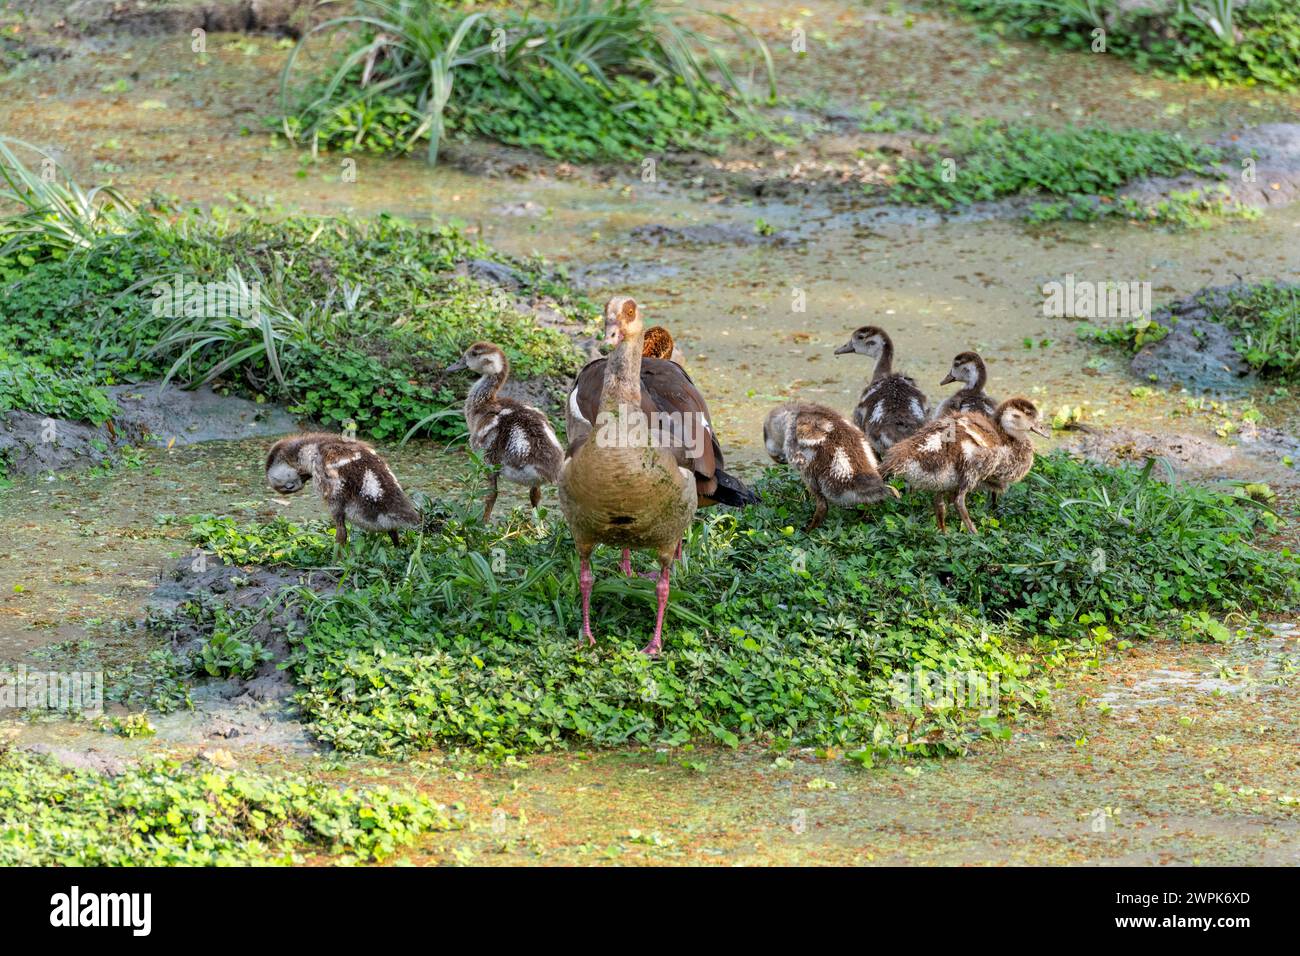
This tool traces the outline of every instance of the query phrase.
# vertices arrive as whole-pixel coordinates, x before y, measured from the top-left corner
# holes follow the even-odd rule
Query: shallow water
[[[417,161],[358,157],[356,183],[341,183],[338,157],[315,165],[262,135],[283,53],[271,41],[213,37],[205,65],[177,38],[98,42],[96,52],[24,72],[0,88],[0,130],[52,148],[83,183],[112,178],[135,194],[156,189],[191,203],[269,202],[282,210],[460,220],[506,252],[544,255],[577,274],[624,276],[592,294],[630,293],[679,339],[732,460],[751,474],[764,459],[758,432],[768,406],[799,394],[848,409],[871,370],[863,358],[831,354],[856,326],[872,322],[894,333],[898,366],[914,375],[935,401],[951,355],[975,347],[988,359],[993,394],[1027,393],[1046,408],[1083,405],[1087,420],[1212,437],[1222,415],[1184,415],[1181,395],[1132,396],[1136,382],[1117,359],[1084,373],[1097,351],[1076,341],[1074,321],[1043,317],[1042,283],[1061,278],[1151,282],[1156,305],[1210,284],[1300,276],[1300,204],[1249,222],[1178,234],[1117,224],[1030,227],[1005,219],[874,208],[820,190],[807,199],[758,203],[668,179],[645,185],[632,168],[606,181],[538,160],[531,176],[489,178]],[[1151,643],[1093,675],[1071,675],[1054,716],[967,760],[864,775],[802,753],[790,769],[774,769],[770,755],[705,751],[703,773],[680,767],[678,756],[636,752],[536,757],[528,771],[385,768],[378,771],[466,803],[467,832],[436,838],[418,859],[441,862],[470,851],[478,862],[1179,862],[1300,862],[1300,831],[1275,795],[1294,793],[1295,688],[1286,684],[1244,701],[1239,679],[1219,676],[1220,663],[1273,675],[1297,649],[1294,630],[1230,650]],[[1152,80],[1117,62],[977,38],[978,31],[917,9],[816,0],[799,9],[764,0],[727,7],[754,19],[777,50],[783,85],[844,109],[872,99],[985,115],[1174,128],[1205,137],[1247,123],[1296,118],[1300,98]],[[145,450],[140,468],[17,481],[0,498],[0,661],[31,660],[39,648],[88,638],[128,658],[143,651],[142,637],[113,627],[138,617],[161,572],[187,552],[183,525],[167,517],[210,512],[246,519],[317,514],[310,495],[278,500],[263,486],[260,442]],[[194,751],[206,730],[184,715],[166,722],[160,741],[122,741],[63,722],[24,725],[23,738],[136,752]],[[460,452],[421,442],[390,455],[407,488],[451,490],[464,465]],[[653,245],[630,235],[638,225],[689,226],[732,226],[746,242],[687,247]],[[1290,498],[1294,474],[1279,461],[1236,455],[1221,473],[1272,481]],[[271,746],[240,751],[241,763],[301,762],[288,734]],[[1287,428],[1297,420],[1294,400],[1262,405],[1266,422]],[[790,29],[805,26],[814,52],[800,61],[787,54]],[[748,241],[760,217],[794,242]],[[1081,695],[1113,703],[1113,718],[1073,705]],[[756,157],[772,169],[807,157],[798,150]],[[1099,807],[1122,811],[1100,835],[1088,823]],[[368,775],[364,761],[333,771],[350,780]],[[1233,797],[1237,787],[1270,788],[1274,797]],[[510,813],[505,835],[489,824],[498,806]],[[504,490],[501,508],[523,504],[524,497]]]

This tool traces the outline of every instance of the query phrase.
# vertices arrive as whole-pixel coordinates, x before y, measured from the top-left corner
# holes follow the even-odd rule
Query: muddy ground
[[[1095,433],[1065,432],[1059,442],[1102,441],[1091,453],[1124,460],[1144,448],[1163,448],[1188,478],[1268,481],[1293,516],[1297,483],[1283,448],[1300,432],[1295,398],[1258,385],[1206,403],[1196,389],[1146,389],[1125,360],[1077,341],[1075,321],[1044,316],[1042,284],[1060,278],[1151,282],[1157,306],[1231,282],[1300,278],[1300,203],[1270,207],[1259,220],[1180,234],[1115,223],[1029,227],[999,207],[953,216],[861,202],[862,141],[845,120],[872,100],[975,115],[1176,129],[1206,140],[1300,117],[1300,97],[1249,90],[1215,90],[1138,75],[1126,63],[1001,40],[919,5],[813,0],[799,8],[766,0],[712,6],[745,16],[774,46],[782,88],[798,93],[793,109],[825,126],[790,150],[741,148],[723,157],[677,157],[649,184],[633,169],[582,170],[495,148],[461,144],[446,167],[360,157],[354,184],[329,157],[313,163],[264,132],[285,50],[272,35],[211,35],[205,58],[191,54],[189,32],[133,36],[103,30],[71,44],[75,54],[18,65],[2,85],[0,129],[54,150],[78,177],[205,203],[268,202],[287,210],[458,220],[507,252],[545,254],[601,294],[629,291],[679,338],[736,470],[751,475],[762,465],[761,419],[771,404],[796,394],[848,407],[870,371],[862,360],[831,354],[854,327],[871,321],[894,330],[899,362],[935,396],[953,352],[973,346],[988,358],[992,391],[1027,394],[1049,410],[1076,408]],[[227,687],[195,691],[196,710],[156,716],[157,737],[127,740],[71,720],[7,721],[5,734],[69,754],[125,761],[144,753],[230,749],[240,766],[295,767],[343,781],[413,782],[458,808],[467,830],[432,837],[408,858],[421,863],[1300,863],[1300,772],[1296,629],[1283,620],[1273,635],[1229,647],[1146,641],[1090,670],[1061,676],[1054,715],[1022,725],[1007,744],[983,744],[968,758],[863,771],[808,753],[789,755],[789,766],[757,748],[689,753],[629,750],[535,756],[517,766],[483,767],[470,754],[436,753],[403,765],[345,760],[315,750],[282,701]],[[0,661],[140,666],[152,645],[135,623],[188,549],[175,516],[211,512],[247,519],[316,514],[307,496],[275,501],[261,482],[261,439],[143,448],[138,463],[72,474],[19,476],[0,496]],[[390,454],[403,484],[435,494],[458,493],[459,455],[419,442]],[[791,29],[806,28],[811,52],[801,59],[788,52]],[[1263,415],[1254,432],[1242,426],[1242,411],[1254,405]],[[499,509],[523,504],[523,497],[505,489]]]

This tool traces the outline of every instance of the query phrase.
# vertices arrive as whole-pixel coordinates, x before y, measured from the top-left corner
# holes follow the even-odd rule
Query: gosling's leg
[[[398,531],[395,529],[389,529],[388,534],[395,548],[400,546],[400,539]]]
[[[590,558],[593,546],[589,545],[584,546],[579,545],[580,567],[579,579],[581,599],[582,621],[582,633],[586,640],[587,646],[594,646],[596,642],[590,627],[590,599],[594,578],[590,565]]]
[[[805,528],[805,533],[813,531],[822,524],[826,515],[828,508],[828,502],[822,495],[818,494],[814,513],[809,523]]]
[[[669,582],[670,574],[670,569],[674,559],[670,552],[660,553],[659,558],[661,569],[656,589],[657,601],[657,609],[655,629],[652,640],[641,652],[648,656],[657,656],[662,648],[662,629],[670,588]]]
[[[489,479],[490,485],[490,490],[485,502],[482,522],[485,524],[489,522],[498,494],[498,473],[492,472]]]
[[[967,531],[973,534],[978,534],[978,531],[969,515],[966,504],[966,496],[969,489],[961,488],[956,492],[955,503],[963,524]]]
[[[946,533],[946,507],[945,496],[943,492],[939,492],[934,495],[933,503],[936,517],[939,529],[942,533]]]
[[[991,488],[989,490],[990,511],[996,514],[999,512],[1000,500],[1000,496],[999,492]]]
[[[535,509],[539,506],[541,499],[541,486],[533,486],[530,490],[529,496],[531,508]]]
[[[343,516],[335,516],[335,552],[341,555],[346,549],[348,538],[347,528]]]

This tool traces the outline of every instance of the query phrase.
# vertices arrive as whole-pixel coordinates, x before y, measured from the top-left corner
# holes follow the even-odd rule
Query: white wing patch
[[[516,426],[510,430],[508,442],[508,449],[511,454],[523,459],[528,456],[531,450],[531,444],[525,431],[522,427]]]
[[[570,393],[569,400],[569,410],[572,417],[578,421],[588,424],[590,423],[581,412],[578,405],[577,394],[576,388]]]
[[[878,461],[874,451],[870,444],[864,437],[861,441],[862,448],[867,460],[873,468],[878,468]]]
[[[849,481],[853,476],[853,466],[845,449],[841,447],[835,450],[829,469],[831,476],[841,481]]]
[[[870,421],[873,423],[879,423],[883,418],[885,409],[884,406],[884,402],[877,402],[872,409],[870,415]]]
[[[943,434],[941,430],[936,430],[925,439],[919,446],[919,451],[930,453],[938,452],[941,448],[943,443]]]
[[[366,498],[372,501],[378,501],[383,498],[384,494],[382,486],[378,478],[373,470],[367,468],[364,474],[361,489],[361,495]]]
[[[919,421],[923,421],[925,416],[924,410],[921,404],[916,398],[911,398],[910,405],[914,418]]]

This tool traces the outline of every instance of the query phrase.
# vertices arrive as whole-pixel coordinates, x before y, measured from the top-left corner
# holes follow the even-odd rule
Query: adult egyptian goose
[[[481,376],[468,393],[464,407],[471,448],[479,452],[490,467],[490,491],[485,501],[482,522],[489,522],[498,493],[498,475],[530,489],[530,504],[535,508],[540,504],[541,485],[555,483],[565,454],[546,415],[537,408],[498,394],[509,375],[509,363],[502,349],[489,342],[478,342],[471,346],[459,361],[448,367],[447,372],[472,370]]]
[[[812,531],[823,522],[830,503],[849,509],[900,496],[896,489],[884,483],[879,473],[876,456],[863,433],[835,410],[820,404],[793,402],[777,407],[770,412],[764,423],[764,441],[769,455],[778,463],[788,464],[799,472],[816,503],[815,511],[805,531]]]
[[[962,382],[964,387],[943,401],[933,417],[937,419],[949,415],[975,411],[991,417],[995,415],[998,403],[984,392],[987,376],[985,363],[976,352],[966,351],[955,356],[948,374],[939,384],[944,385],[954,382]]]
[[[288,494],[299,491],[311,480],[334,521],[336,549],[346,547],[348,521],[367,531],[386,531],[395,546],[399,544],[399,529],[420,526],[420,512],[406,495],[387,464],[368,444],[352,438],[326,433],[306,433],[280,439],[270,448],[265,465],[268,484],[277,492]]]
[[[910,487],[933,492],[936,518],[941,531],[946,530],[946,497],[954,499],[964,527],[973,534],[978,532],[966,508],[966,496],[970,491],[983,487],[990,491],[992,506],[996,506],[998,495],[1023,478],[1032,468],[1035,453],[1028,432],[1050,437],[1050,431],[1041,423],[1036,406],[1026,398],[1018,397],[1001,402],[992,418],[977,412],[965,412],[935,420],[911,436],[895,444],[885,455],[881,465],[882,476],[901,475]]]
[[[835,355],[857,353],[878,359],[872,378],[862,393],[853,414],[853,421],[866,435],[877,455],[882,456],[890,446],[916,431],[927,419],[927,398],[911,377],[892,371],[894,347],[888,334],[876,326],[864,326],[854,332],[847,343],[835,350]]]
[[[651,551],[658,557],[657,612],[653,638],[642,652],[656,656],[662,647],[662,626],[669,593],[670,568],[698,505],[698,475],[680,464],[674,449],[663,444],[689,434],[694,426],[664,427],[650,416],[658,407],[647,402],[642,385],[644,328],[637,303],[629,297],[612,297],[604,311],[606,336],[616,347],[601,367],[601,385],[594,409],[588,408],[588,429],[572,439],[558,479],[559,500],[579,554],[583,634],[589,645],[596,643],[590,627],[590,596],[594,580],[589,559],[596,544]]]
[[[714,431],[707,402],[684,369],[668,356],[679,354],[667,329],[656,327],[648,332],[659,332],[644,342],[642,355],[640,387],[642,407],[648,416],[659,414],[665,422],[675,422],[694,431],[690,434],[678,434],[670,445],[679,465],[689,468],[696,477],[699,502],[702,507],[718,503],[738,507],[758,502],[758,496],[741,481],[723,470],[723,453]],[[570,391],[566,405],[566,427],[570,442],[588,433],[597,412],[607,359],[599,358],[589,363],[580,370]],[[619,335],[617,329],[607,334]]]

